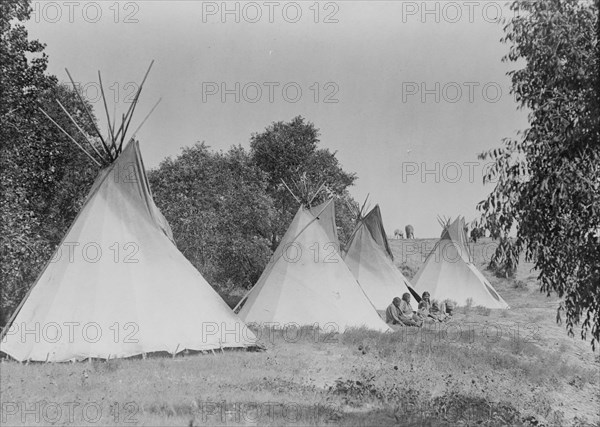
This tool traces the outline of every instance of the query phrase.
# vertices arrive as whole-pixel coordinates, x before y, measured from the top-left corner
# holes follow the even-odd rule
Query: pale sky
[[[151,59],[156,61],[143,90],[130,130],[135,128],[160,97],[162,102],[138,134],[146,167],[156,167],[165,157],[179,155],[181,148],[202,140],[218,151],[240,144],[248,148],[252,132],[262,132],[272,121],[288,121],[299,114],[315,124],[321,131],[321,146],[336,152],[344,169],[358,174],[359,179],[350,192],[361,202],[369,192],[371,204],[380,204],[388,235],[409,223],[414,225],[416,237],[439,237],[440,231],[436,215],[476,217],[475,205],[491,190],[481,182],[485,165],[477,160],[477,153],[500,145],[503,137],[512,137],[527,124],[525,111],[517,111],[506,72],[515,65],[500,62],[509,47],[499,41],[504,34],[496,16],[510,17],[504,2],[478,1],[392,1],[206,2],[194,1],[88,2],[33,2],[34,14],[27,25],[31,36],[47,44],[50,72],[68,82],[64,67],[87,88],[101,122],[105,127],[105,113],[97,94],[97,70],[101,70],[107,96],[118,101],[119,116],[129,106],[126,102],[143,75]],[[223,15],[223,5],[231,12]]]

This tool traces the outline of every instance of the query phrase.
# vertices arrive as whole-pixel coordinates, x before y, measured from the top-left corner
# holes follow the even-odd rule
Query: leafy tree
[[[302,178],[313,184],[313,190],[317,189],[320,183],[325,183],[327,191],[321,193],[312,201],[313,206],[324,201],[327,197],[336,196],[341,203],[336,203],[336,219],[340,228],[340,239],[343,244],[350,235],[354,225],[345,202],[353,200],[346,189],[356,181],[356,174],[343,171],[334,153],[324,148],[318,148],[319,139],[319,130],[310,122],[306,121],[300,115],[289,122],[274,122],[261,133],[254,133],[251,138],[251,156],[261,170],[267,174],[268,185],[267,190],[274,201],[277,214],[270,233],[271,249],[275,249],[286,230],[298,208],[298,203],[285,187],[284,182],[294,191],[294,183]]]
[[[98,170],[39,110],[41,106],[74,136],[77,132],[54,101],[58,98],[76,117],[83,118],[80,103],[76,99],[74,91],[57,84],[57,78],[45,74],[48,57],[43,53],[44,45],[35,40],[31,42],[21,22],[29,18],[30,11],[29,1],[13,0],[0,2],[0,77],[2,84],[0,95],[0,218],[0,278],[1,288],[0,301],[0,326],[22,299],[75,216]],[[89,120],[81,119],[79,124],[88,131],[91,124]]]
[[[230,292],[235,285],[249,288],[258,280],[271,254],[267,234],[273,214],[272,201],[266,190],[266,175],[254,165],[248,154],[240,147],[233,147],[226,153],[212,152],[202,143],[185,149],[176,159],[168,158],[148,174],[155,201],[171,225],[178,248],[202,273],[209,283],[218,286],[223,294]]]
[[[582,340],[591,332],[591,344],[594,349],[600,338],[600,140],[598,18],[599,1],[547,0],[538,2],[516,1],[510,6],[521,13],[506,24],[504,41],[512,46],[503,60],[523,64],[523,68],[511,71],[512,89],[521,108],[529,109],[529,127],[516,140],[506,139],[503,147],[482,154],[480,158],[495,160],[485,181],[497,181],[494,191],[477,206],[482,213],[481,224],[490,230],[492,236],[501,240],[492,264],[510,274],[516,268],[519,254],[524,251],[526,259],[534,261],[539,274],[542,292],[558,294],[562,299],[560,310],[565,309],[567,330],[570,336],[583,317],[581,333]],[[516,226],[516,238],[510,240],[509,233]]]

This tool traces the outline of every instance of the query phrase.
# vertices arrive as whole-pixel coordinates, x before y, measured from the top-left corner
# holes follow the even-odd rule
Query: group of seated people
[[[424,321],[429,320],[435,322],[443,322],[449,320],[452,315],[452,311],[453,307],[449,304],[443,303],[438,306],[437,302],[431,302],[429,292],[424,292],[418,306],[418,310],[414,311],[410,303],[412,296],[408,293],[404,293],[401,299],[396,296],[386,310],[386,322],[393,325],[422,326]]]

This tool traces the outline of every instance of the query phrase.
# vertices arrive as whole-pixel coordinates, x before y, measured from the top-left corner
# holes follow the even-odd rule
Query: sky
[[[167,1],[32,1],[33,13],[27,27],[31,36],[47,44],[49,72],[68,83],[66,67],[93,103],[98,118],[106,130],[105,114],[99,92],[97,73],[100,69],[111,112],[119,116],[126,110],[151,60],[155,61],[143,91],[130,129],[135,129],[160,98],[160,104],[137,134],[147,169],[156,167],[164,158],[177,156],[183,147],[202,141],[218,151],[240,144],[248,149],[251,135],[278,121],[288,121],[299,114],[320,129],[320,146],[335,151],[344,170],[357,173],[358,181],[349,191],[360,202],[368,195],[371,206],[379,203],[388,235],[412,223],[416,237],[438,237],[441,231],[436,216],[465,216],[468,222],[477,216],[476,206],[493,188],[481,182],[488,164],[477,159],[477,153],[500,146],[502,140],[527,127],[527,112],[517,108],[506,72],[518,66],[500,61],[509,46],[500,42],[503,35],[501,20],[512,16],[504,1],[261,1],[257,2]]]

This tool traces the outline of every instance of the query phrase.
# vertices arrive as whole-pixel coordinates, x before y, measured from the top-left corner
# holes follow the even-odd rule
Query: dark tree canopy
[[[178,248],[202,273],[208,282],[216,286],[224,293],[230,292],[234,286],[250,287],[257,281],[271,254],[267,237],[273,214],[272,201],[266,191],[266,176],[251,160],[246,152],[240,147],[233,147],[227,153],[213,152],[204,144],[198,144],[184,149],[181,155],[174,159],[169,158],[160,163],[158,168],[148,173],[155,201],[171,225]]]
[[[521,106],[529,111],[529,128],[523,131],[518,139],[505,139],[504,146],[480,155],[482,159],[492,159],[495,163],[485,180],[497,183],[494,190],[478,207],[482,213],[481,224],[491,232],[492,237],[500,239],[500,245],[492,261],[495,266],[509,273],[517,266],[519,252],[525,251],[526,259],[534,261],[539,273],[541,291],[561,297],[569,334],[573,334],[573,326],[581,325],[581,336],[584,340],[591,331],[591,344],[594,349],[600,339],[600,115],[598,29],[599,1],[559,0],[515,1],[511,8],[520,10],[516,17],[506,24],[504,42],[510,44],[509,54],[503,60],[525,65],[509,73],[512,79],[512,90]],[[517,230],[516,239],[507,237],[514,225]]]
[[[282,181],[294,189],[291,183],[303,177],[316,187],[323,182],[328,190],[320,193],[313,201],[313,205],[324,201],[327,197],[338,196],[340,203],[336,203],[336,217],[340,231],[340,238],[344,243],[354,225],[346,208],[345,200],[352,200],[347,190],[356,181],[356,175],[343,170],[335,154],[324,148],[318,148],[319,140],[319,131],[314,124],[299,116],[288,122],[274,122],[264,132],[253,134],[250,141],[252,158],[268,177],[268,191],[274,201],[278,214],[271,231],[271,246],[274,250],[298,208],[298,203],[285,187]]]
[[[29,18],[30,10],[29,1],[4,1],[0,3],[0,79],[2,86],[0,97],[0,277],[1,286],[0,307],[4,319],[0,319],[0,325],[4,322],[28,290],[76,215],[97,171],[96,165],[92,163],[39,111],[40,106],[47,111],[73,136],[78,132],[57,105],[55,99],[59,99],[79,120],[83,128],[89,131],[91,122],[83,116],[81,106],[72,90],[57,84],[56,77],[45,74],[48,57],[43,53],[44,45],[35,40],[31,41],[21,22]]]
[[[168,158],[148,174],[155,201],[171,225],[178,247],[184,254],[222,294],[230,294],[237,287],[249,288],[258,280],[280,238],[286,230],[299,206],[282,181],[293,187],[293,183],[312,183],[315,191],[321,182],[327,187],[313,200],[313,206],[332,196],[337,196],[337,213],[341,239],[349,237],[354,224],[345,202],[352,201],[346,189],[356,180],[355,175],[343,171],[334,153],[318,147],[318,130],[299,116],[288,123],[274,123],[261,134],[252,135],[250,153],[238,146],[225,153],[212,151],[202,143],[186,149],[175,159]]]

